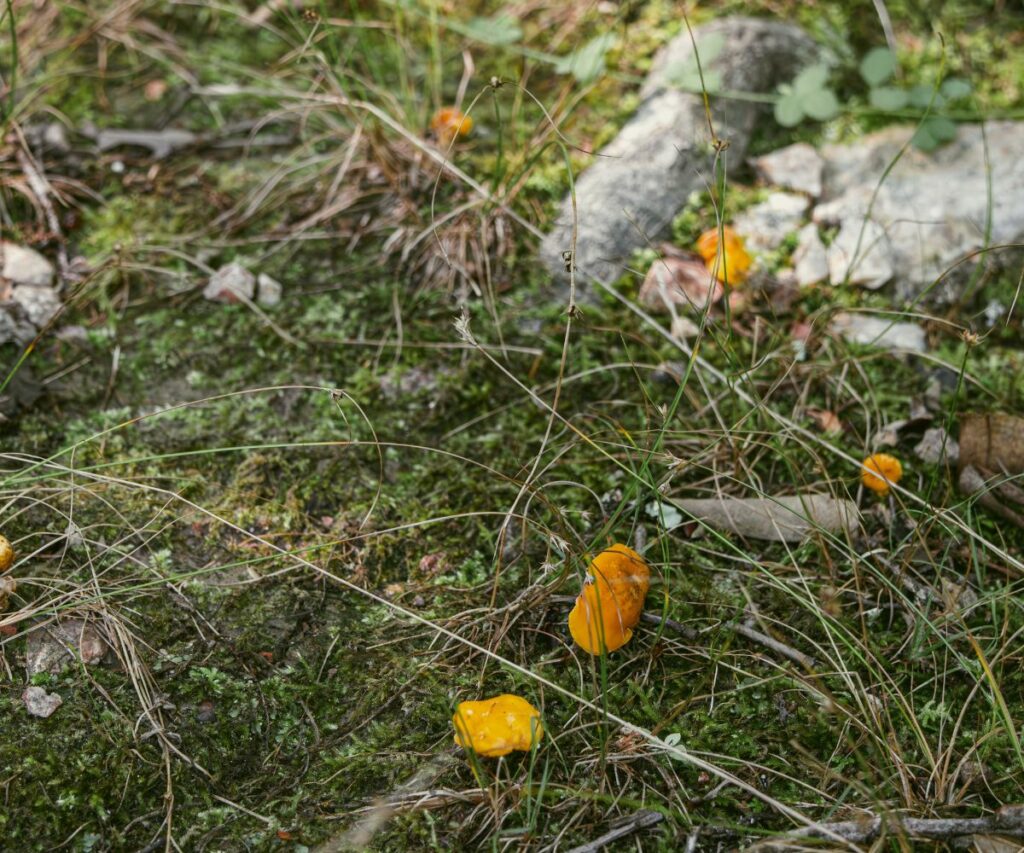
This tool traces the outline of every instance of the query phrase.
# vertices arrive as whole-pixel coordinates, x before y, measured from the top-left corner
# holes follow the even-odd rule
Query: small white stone
[[[52,715],[62,703],[62,698],[57,694],[48,694],[45,689],[37,686],[28,686],[22,694],[22,699],[29,714],[41,718],[46,718]]]
[[[42,287],[48,287],[53,283],[54,267],[48,260],[35,250],[6,241],[0,241],[0,275],[17,285],[21,284]]]
[[[878,289],[891,279],[894,273],[891,247],[884,229],[874,221],[854,218],[842,222],[839,232],[827,251],[830,281],[834,285],[849,283],[863,286],[869,289]]]
[[[281,302],[283,290],[281,283],[265,273],[260,273],[257,278],[257,291],[259,304],[264,307],[273,307],[277,305]]]
[[[670,333],[672,337],[677,340],[684,341],[695,338],[699,333],[699,328],[690,318],[683,315],[676,315],[672,321]]]
[[[232,262],[216,271],[211,277],[203,292],[203,296],[209,300],[231,304],[254,299],[256,280],[252,273],[238,262]]]
[[[807,143],[796,143],[752,160],[751,163],[761,179],[770,184],[805,193],[815,198],[821,195],[824,161],[815,149]]]
[[[12,342],[21,346],[28,344],[36,337],[37,329],[24,317],[23,312],[9,310],[10,302],[0,307],[0,345]]]
[[[811,203],[806,197],[790,193],[773,192],[762,202],[746,210],[737,216],[733,224],[736,231],[742,236],[747,247],[755,251],[769,251],[778,247],[789,234],[799,228]]]
[[[819,235],[817,228],[812,222],[799,231],[797,246],[792,256],[792,261],[795,270],[796,282],[801,288],[813,285],[825,280],[829,277],[829,269],[827,251]]]
[[[831,330],[851,342],[859,344],[904,351],[923,352],[927,350],[925,330],[917,324],[904,322],[895,322],[882,317],[844,312],[835,315],[830,326]]]
[[[13,288],[11,295],[12,299],[21,306],[25,314],[36,327],[41,328],[47,325],[54,316],[60,311],[62,303],[55,289],[49,286],[18,285]]]

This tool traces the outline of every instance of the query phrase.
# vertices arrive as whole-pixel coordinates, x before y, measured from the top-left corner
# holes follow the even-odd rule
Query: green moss
[[[351,826],[364,807],[418,777],[423,789],[486,790],[487,800],[395,815],[372,841],[382,851],[581,843],[605,831],[611,810],[661,810],[666,822],[638,839],[645,849],[675,850],[692,826],[721,827],[726,846],[788,825],[753,798],[628,735],[553,689],[390,611],[390,600],[696,752],[711,754],[760,791],[821,818],[838,802],[871,809],[880,801],[923,809],[945,807],[932,782],[960,787],[929,764],[939,743],[956,763],[973,751],[992,773],[961,814],[1020,800],[1021,765],[971,641],[979,643],[1014,714],[1024,685],[1002,643],[1024,628],[1015,582],[1003,567],[943,528],[934,511],[867,502],[864,542],[748,543],[683,527],[661,532],[644,507],[659,497],[637,475],[673,496],[856,488],[857,475],[707,379],[680,390],[648,369],[681,353],[615,304],[588,305],[574,327],[555,420],[480,352],[459,347],[451,319],[461,306],[449,294],[420,287],[408,267],[381,263],[372,235],[350,255],[344,221],[322,223],[326,236],[267,251],[274,226],[293,221],[293,186],[311,187],[312,169],[295,171],[270,210],[211,235],[201,227],[246,197],[295,152],[243,160],[206,151],[162,163],[161,190],[132,190],[118,179],[85,173],[108,200],[88,208],[72,249],[111,263],[107,279],[66,318],[89,326],[84,342],[44,340],[28,362],[47,381],[47,403],[0,427],[17,452],[57,457],[76,472],[46,467],[4,484],[18,507],[3,528],[33,560],[19,576],[18,606],[77,589],[61,609],[106,614],[131,630],[137,661],[149,670],[171,743],[186,757],[165,761],[127,669],[116,661],[32,679],[65,701],[49,720],[27,718],[17,677],[0,695],[0,766],[7,771],[0,831],[12,849],[139,849],[160,840],[169,780],[174,796],[174,840],[183,848],[268,850],[323,842]],[[794,362],[789,323],[843,307],[890,308],[886,296],[827,286],[801,293],[790,318],[757,303],[730,324],[717,314],[700,353],[735,383],[784,414],[836,409],[846,428],[834,444],[857,458],[881,424],[906,417],[908,401],[924,392],[934,366],[815,336]],[[611,538],[628,542],[638,524],[647,529],[656,578],[647,606],[698,631],[695,640],[645,623],[629,647],[602,662],[572,656],[559,595],[576,594],[585,551]],[[378,7],[385,29],[338,27],[318,44],[351,74],[353,93],[371,94],[412,119],[457,86],[462,41],[444,33],[436,45],[411,11]],[[501,367],[545,401],[555,400],[565,315],[518,236],[485,304],[468,298],[475,333]],[[222,10],[176,10],[158,19],[189,56],[205,57],[200,82],[238,82],[251,73],[307,87],[322,65],[273,66],[283,44]],[[520,692],[542,707],[548,736],[538,754],[473,765],[448,754],[455,701],[506,691]],[[673,3],[623,8],[639,17],[611,58],[616,72],[573,109],[567,133],[600,147],[634,109],[632,77],[681,25]],[[532,216],[553,206],[567,186],[559,151],[523,152],[540,120],[530,107],[508,110],[503,162],[484,120],[459,164],[493,182],[528,169],[517,203]],[[944,393],[943,406],[1014,411],[1024,402],[1023,367],[1012,324],[971,349],[941,328],[936,359],[969,370],[978,381]],[[192,292],[204,277],[190,262],[146,247],[182,247],[212,266],[236,257],[284,282],[286,300],[264,318],[244,306],[210,305]],[[101,95],[127,107],[113,122],[139,118],[136,80],[168,70],[118,48],[109,81],[71,80],[63,91],[75,116],[95,115]],[[959,506],[975,529],[1015,553],[1024,540],[952,490],[948,472],[912,462],[910,433],[895,447],[937,507]],[[276,110],[274,99],[241,95],[189,103],[181,120],[197,131]],[[752,604],[769,630],[820,659],[814,673],[795,669],[730,630]],[[980,603],[962,612],[905,591],[906,578],[971,583]],[[716,221],[709,197],[697,195],[674,221],[672,239],[685,248]],[[519,72],[522,54],[473,47],[480,74]],[[1012,299],[1016,281],[1003,276],[982,281],[974,304]],[[567,85],[540,62],[530,83],[546,105]],[[729,182],[726,219],[761,199],[764,191]],[[313,22],[285,16],[274,22],[300,41],[314,32]],[[393,27],[404,28],[409,66],[394,67]],[[17,674],[26,625],[1,651]],[[783,4],[803,21],[823,20],[808,4]],[[69,513],[86,541],[64,549]],[[850,23],[837,5],[823,10],[827,25]],[[410,190],[410,205],[423,217],[430,196]],[[373,207],[357,207],[353,219],[374,227]],[[279,554],[268,542],[313,563],[322,573]],[[802,137],[769,132],[758,146]],[[1013,57],[999,56],[998,75],[1012,73]],[[446,188],[437,210],[462,201]],[[531,18],[526,39],[548,37]],[[584,20],[581,39],[605,25]],[[949,720],[964,713],[954,740]]]

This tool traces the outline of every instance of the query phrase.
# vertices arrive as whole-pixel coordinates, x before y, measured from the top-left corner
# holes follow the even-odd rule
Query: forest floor
[[[451,160],[519,215],[543,228],[570,181],[542,107],[581,150],[601,147],[630,115],[653,52],[684,27],[679,3],[535,3],[493,4],[375,2],[250,14],[234,4],[12,3],[0,50],[19,61],[0,165],[4,237],[54,257],[58,240],[30,200],[13,154],[28,128],[56,120],[69,128],[70,148],[39,157],[60,197],[63,244],[89,266],[62,314],[29,352],[3,347],[4,375],[42,393],[3,425],[0,530],[15,544],[17,589],[0,615],[0,848],[111,850],[496,849],[570,849],[627,822],[619,849],[729,849],[813,823],[878,816],[981,817],[1024,799],[1022,531],[957,491],[955,470],[913,459],[921,423],[894,434],[906,489],[922,500],[864,493],[857,466],[884,425],[909,419],[912,402],[931,394],[935,426],[954,426],[963,412],[1024,412],[1024,353],[1019,306],[990,330],[982,322],[987,304],[1014,305],[1019,282],[1013,271],[984,277],[958,304],[912,309],[928,333],[929,354],[902,359],[822,333],[829,312],[847,306],[912,312],[883,292],[816,286],[783,308],[755,301],[736,316],[716,315],[695,356],[609,293],[588,300],[566,334],[568,299],[537,264],[535,239],[439,164],[428,127],[438,106],[473,103],[474,132],[451,147]],[[889,3],[904,73],[927,83],[940,67],[972,82],[976,115],[1022,116],[1021,13],[967,0],[943,4]],[[849,536],[814,535],[798,545],[748,540],[666,520],[668,496],[791,494],[821,491],[858,501],[865,529]],[[654,574],[646,621],[623,650],[593,659],[571,643],[565,619],[591,556],[611,542],[643,543]],[[456,703],[511,692],[541,708],[546,736],[534,753],[470,762],[451,742]],[[884,41],[872,3],[758,2],[701,4],[693,23],[737,12],[787,16],[853,58]],[[63,702],[46,720],[27,715],[22,699],[31,630],[75,617],[95,626],[109,650],[98,666],[77,661],[30,679]],[[783,129],[766,120],[752,148],[855,138],[892,120],[863,110],[863,92],[841,61],[836,72],[845,107],[835,120]],[[681,247],[761,196],[752,173],[732,162],[724,196],[694,198],[673,229]],[[282,283],[276,307],[212,303],[201,295],[210,272],[235,260]],[[198,139],[170,153],[121,146],[97,153],[90,122],[103,129],[190,129]],[[555,60],[609,32],[605,72],[582,84]],[[746,623],[807,656],[802,664],[733,630]],[[612,287],[631,301],[644,270]],[[820,412],[835,414],[838,430],[823,432]],[[574,147],[568,158],[577,171],[590,159]],[[491,76],[521,82],[491,92]],[[815,330],[793,347],[797,324]]]

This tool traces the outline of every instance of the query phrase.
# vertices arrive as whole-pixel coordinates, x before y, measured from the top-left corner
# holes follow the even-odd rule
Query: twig
[[[1009,507],[1005,501],[1001,500],[990,492],[994,489],[999,492],[1003,499],[1020,502],[1020,491],[1010,483],[993,484],[986,480],[982,473],[992,476],[991,472],[980,471],[972,465],[966,465],[961,471],[959,479],[959,489],[966,494],[977,495],[977,501],[987,508],[1020,527],[1024,528],[1024,517]]]
[[[57,244],[57,256],[60,280],[63,285],[69,281],[69,265],[65,243],[60,223],[51,200],[52,188],[47,180],[28,152],[23,140],[16,148],[16,156],[20,167],[25,176],[29,186],[44,211],[48,226]]]
[[[595,853],[614,842],[637,831],[654,826],[663,821],[664,817],[661,813],[650,811],[640,811],[627,822],[595,839],[582,845],[573,848],[567,853]]]
[[[870,842],[879,836],[884,829],[914,837],[944,840],[977,834],[999,834],[1024,839],[1024,805],[1004,805],[992,815],[978,818],[916,818],[894,815],[847,821],[816,824],[787,833],[779,838],[838,836],[849,841],[862,844]]]
[[[736,633],[752,642],[762,645],[784,657],[808,669],[813,668],[815,664],[815,659],[745,624],[735,624],[732,628]]]

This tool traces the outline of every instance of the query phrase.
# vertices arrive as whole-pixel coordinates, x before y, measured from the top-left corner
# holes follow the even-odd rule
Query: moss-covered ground
[[[727,377],[723,384],[608,294],[589,301],[565,338],[567,302],[533,263],[531,238],[478,203],[469,217],[444,218],[473,197],[415,149],[434,106],[454,99],[468,44],[476,61],[469,98],[494,74],[520,79],[547,108],[567,106],[573,140],[600,146],[636,104],[632,94],[655,49],[683,26],[676,3],[558,4],[524,13],[525,33],[504,45],[465,40],[472,18],[502,10],[391,2],[282,7],[264,28],[247,25],[239,6],[56,5],[56,17],[16,2],[22,79],[11,128],[57,114],[72,125],[151,127],[164,120],[212,136],[264,119],[281,140],[266,148],[191,148],[159,161],[136,149],[44,160],[68,192],[67,245],[92,267],[63,315],[27,356],[8,345],[2,361],[41,386],[42,397],[4,423],[0,526],[20,554],[0,657],[0,848],[12,850],[294,850],[369,846],[378,850],[569,849],[648,809],[664,819],[620,842],[621,849],[680,850],[700,827],[699,849],[733,848],[794,826],[778,806],[820,821],[900,811],[919,816],[978,816],[1023,799],[1020,572],[1024,534],[958,493],[953,471],[913,460],[914,424],[889,449],[907,462],[906,486],[929,504],[863,495],[856,468],[829,454],[829,445],[861,459],[882,425],[908,418],[912,399],[928,396],[938,424],[971,410],[1021,412],[1024,388],[1019,311],[976,343],[943,321],[977,329],[989,302],[1013,303],[1019,283],[1011,271],[993,274],[928,322],[931,356],[902,360],[823,335],[823,320],[837,305],[896,309],[886,295],[819,287],[783,307],[759,300],[729,321],[717,316],[699,354]],[[1021,110],[1021,60],[1003,16],[978,3],[890,3],[908,74],[927,79],[939,65],[937,30],[946,36],[949,71],[972,79],[978,113]],[[499,123],[484,91],[475,136],[455,148],[456,164],[509,197],[516,212],[541,223],[568,186],[563,160],[527,95],[504,88]],[[826,490],[861,502],[864,533],[785,546],[663,524],[658,496],[777,494]],[[655,572],[647,607],[664,622],[643,624],[624,650],[594,660],[572,645],[564,620],[588,560],[604,544],[641,540]],[[518,692],[542,710],[546,736],[535,753],[474,762],[452,747],[451,713],[459,700]],[[93,620],[112,646],[104,662],[31,678],[64,702],[49,719],[29,718],[22,703],[27,634],[35,623],[73,615]],[[717,3],[693,17],[781,11],[856,54],[879,40],[872,4]],[[210,269],[237,259],[283,283],[283,303],[268,309],[210,303],[199,295]],[[848,81],[848,110],[834,122],[786,131],[767,123],[755,151],[799,139],[852,138],[879,125]],[[605,77],[585,88],[544,59],[608,30],[620,34]],[[51,251],[23,197],[4,184],[5,235]],[[716,222],[708,196],[694,199],[673,227],[681,247]],[[802,667],[731,630],[746,619],[815,660]],[[750,788],[732,786],[604,715],[605,711],[736,776]],[[816,431],[809,409],[836,412],[843,430],[812,441],[773,420],[768,408]],[[728,215],[759,197],[751,176],[737,163],[725,197]],[[338,99],[368,99],[408,130],[406,136]],[[941,510],[954,510],[978,536],[954,528]],[[450,274],[441,246],[470,272]],[[794,326],[814,328],[796,348]],[[615,285],[632,297],[636,278]]]

